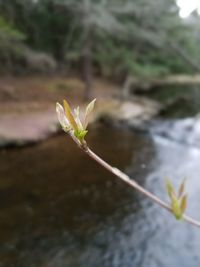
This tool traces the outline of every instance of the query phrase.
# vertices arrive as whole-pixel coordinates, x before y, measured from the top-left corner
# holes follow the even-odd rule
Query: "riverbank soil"
[[[55,102],[62,102],[65,97],[73,105],[84,105],[83,99],[84,93],[84,83],[80,79],[72,77],[70,78],[48,75],[50,76],[12,77],[9,76],[0,78],[0,146],[11,145],[22,145],[28,143],[40,141],[57,132],[58,128],[57,120],[55,110]],[[107,82],[95,80],[93,84],[93,98],[103,99],[113,98],[119,91],[119,88]]]
[[[9,146],[19,146],[37,142],[45,139],[55,134],[61,129],[56,116],[55,107],[56,102],[62,103],[63,99],[67,99],[72,106],[80,106],[81,113],[87,104],[83,102],[84,96],[84,82],[76,77],[65,78],[67,77],[51,75],[53,76],[10,77],[5,77],[0,79],[0,147]],[[121,88],[106,81],[95,79],[93,83],[92,94],[92,99],[97,98],[97,102],[92,120],[95,121],[101,119],[108,122],[109,124],[122,125],[133,127],[139,127],[148,121],[159,113],[161,106],[156,102],[142,97],[130,96],[125,100],[120,98]]]

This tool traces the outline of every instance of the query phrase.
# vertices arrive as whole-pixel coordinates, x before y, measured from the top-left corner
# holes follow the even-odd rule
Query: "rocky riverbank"
[[[48,138],[60,131],[60,126],[58,123],[55,110],[55,104],[51,104],[48,108],[44,109],[28,110],[30,111],[16,113],[12,111],[6,112],[0,115],[0,147],[11,146],[21,146],[39,142]],[[102,121],[114,125],[125,125],[129,127],[141,127],[159,113],[159,105],[151,101],[134,99],[127,101],[122,101],[115,99],[109,98],[107,99],[100,99],[97,103],[92,122]],[[81,110],[86,106],[82,103]]]
[[[58,131],[57,122],[55,112],[51,109],[48,110],[32,112],[28,112],[23,114],[10,113],[4,114],[0,116],[0,147],[11,146],[23,146],[29,144],[35,143],[43,140],[53,135]]]

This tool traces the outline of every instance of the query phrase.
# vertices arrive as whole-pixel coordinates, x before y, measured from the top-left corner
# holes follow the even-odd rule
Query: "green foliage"
[[[171,202],[171,208],[172,212],[177,220],[181,220],[186,209],[187,205],[187,196],[188,195],[184,194],[185,189],[185,185],[186,179],[184,179],[179,188],[178,193],[176,193],[172,184],[168,179],[166,182],[166,186],[167,192]]]
[[[88,131],[86,130],[76,130],[78,131],[74,131],[74,134],[77,139],[82,143]]]
[[[198,45],[199,33],[199,20],[198,16],[190,23],[185,23],[180,18],[178,14],[178,9],[174,0],[134,0],[103,0],[40,0],[36,1],[30,0],[0,0],[0,40],[2,45],[10,47],[8,42],[14,38],[18,42],[24,41],[24,37],[26,36],[25,44],[32,49],[45,52],[54,56],[59,62],[67,64],[68,68],[79,70],[85,51],[89,49],[92,56],[92,62],[95,66],[95,70],[108,77],[124,77],[128,74],[143,77],[147,77],[164,75],[170,73],[193,72],[200,61],[200,49]],[[2,41],[2,35],[7,36],[6,41]],[[2,16],[6,18],[2,20]]]
[[[1,16],[0,17],[0,35],[1,41],[8,39],[11,41],[13,40],[16,41],[23,41],[25,38],[25,36],[19,31],[15,28],[9,23]]]
[[[96,99],[95,99],[89,103],[86,108],[84,115],[84,119],[82,121],[80,117],[79,107],[78,107],[72,112],[71,108],[67,101],[65,99],[63,102],[63,106],[61,106],[58,102],[56,105],[56,110],[59,122],[60,122],[61,126],[65,132],[69,131],[73,132],[73,134],[78,141],[82,144],[86,135],[88,132],[87,128],[89,121],[91,115],[94,109]]]
[[[25,35],[23,34],[4,18],[0,15],[0,56],[1,66],[3,62],[3,68],[8,67],[6,68],[12,67],[13,62],[19,58],[23,49],[23,48],[22,44],[25,39]]]

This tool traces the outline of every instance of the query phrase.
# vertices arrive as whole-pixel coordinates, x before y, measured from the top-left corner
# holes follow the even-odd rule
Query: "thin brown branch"
[[[80,143],[79,141],[74,135],[72,131],[67,132],[73,140],[78,146],[81,149],[93,160],[95,161],[101,166],[105,169],[124,182],[134,189],[153,201],[153,202],[157,204],[172,214],[172,210],[170,206],[155,195],[142,187],[136,181],[132,179],[127,175],[118,169],[110,165],[97,155],[88,147],[86,142]],[[183,215],[183,220],[195,226],[200,228],[200,222],[186,215]]]

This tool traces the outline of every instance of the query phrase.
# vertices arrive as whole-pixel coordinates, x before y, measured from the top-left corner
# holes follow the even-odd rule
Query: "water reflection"
[[[164,266],[168,267],[187,266],[195,267],[200,265],[200,257],[198,253],[200,242],[200,231],[188,225],[178,223],[165,212],[115,179],[91,161],[68,140],[62,135],[40,145],[23,149],[0,152],[0,209],[0,266],[31,267],[113,267],[124,266],[128,267],[137,266],[145,267]],[[122,169],[158,195],[164,195],[163,177],[171,174],[177,181],[184,175],[189,175],[188,188],[191,198],[190,210],[195,216],[200,218],[198,203],[200,203],[198,180],[200,153],[194,153],[188,148],[171,143],[166,146],[162,139],[136,134],[132,132],[107,129],[103,127],[92,129],[89,142],[94,149],[108,161]]]

